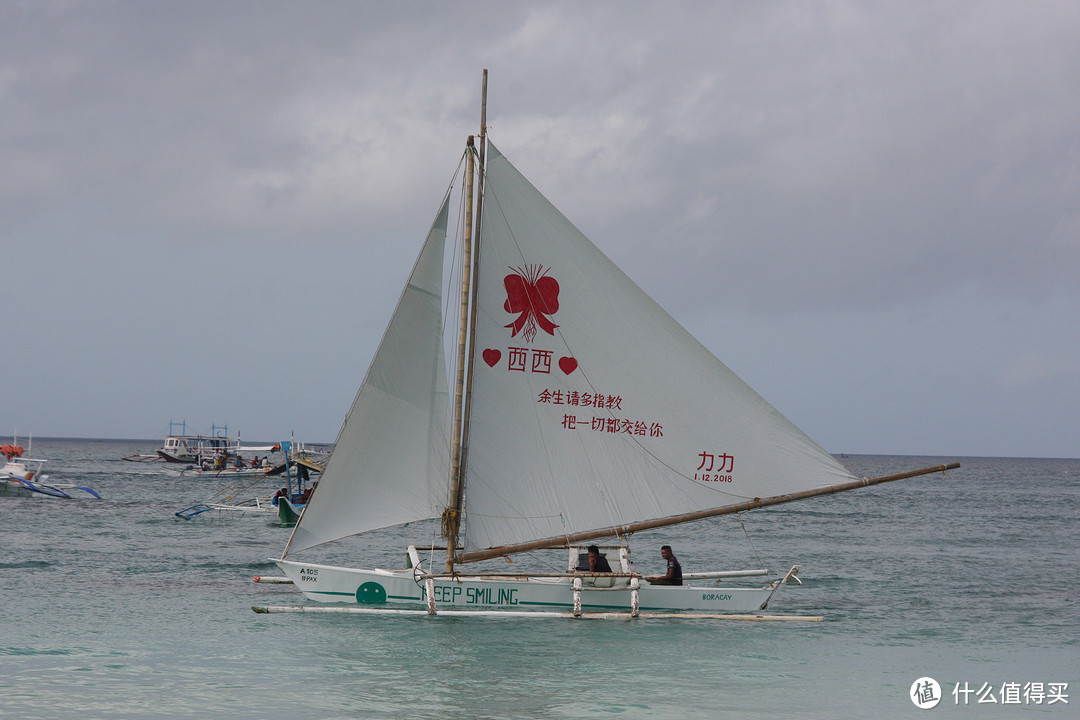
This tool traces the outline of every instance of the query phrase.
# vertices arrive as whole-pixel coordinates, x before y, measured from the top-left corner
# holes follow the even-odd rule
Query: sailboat
[[[684,585],[652,584],[633,568],[628,540],[634,533],[958,467],[938,466],[881,478],[859,479],[758,395],[637,286],[530,183],[486,136],[486,70],[479,135],[467,141],[461,289],[452,302],[460,309],[453,394],[445,361],[443,275],[450,199],[444,198],[315,491],[276,565],[310,601],[347,604],[340,609],[376,612],[536,612],[577,616],[679,612],[732,617],[763,612],[782,586],[797,576],[797,567],[756,587],[729,587],[727,578],[761,571],[688,572]],[[440,545],[409,545],[403,569],[365,569],[301,561],[296,555],[338,539],[423,520],[436,520],[441,529]],[[567,566],[547,572],[469,570],[477,562],[552,549],[567,552]],[[594,573],[577,568],[586,544],[606,541],[614,573]],[[320,606],[256,607],[259,612],[333,610]],[[424,558],[445,551],[445,568]]]
[[[240,470],[206,471],[185,471],[181,474],[196,473],[201,477],[228,479],[232,481],[209,498],[174,513],[179,518],[189,520],[209,512],[239,514],[275,514],[282,524],[291,527],[295,524],[312,490],[311,475],[321,473],[326,454],[323,450],[306,447],[303,443],[297,444],[294,439],[275,444],[284,454],[286,459],[275,465]],[[284,484],[276,493],[267,481],[271,481],[276,485],[283,480]]]
[[[100,499],[100,495],[92,488],[66,483],[62,484],[51,481],[49,475],[43,474],[43,468],[47,460],[38,458],[23,458],[24,449],[18,445],[18,437],[13,437],[12,443],[0,446],[0,454],[4,459],[0,467],[0,496],[32,497],[38,495],[68,499],[74,498],[68,490],[79,490],[88,493],[91,497]],[[32,436],[29,448],[32,452]]]

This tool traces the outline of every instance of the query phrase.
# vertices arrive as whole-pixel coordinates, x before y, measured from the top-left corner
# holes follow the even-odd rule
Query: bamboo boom
[[[950,463],[892,475],[873,478],[865,478],[847,483],[761,499],[757,497],[751,501],[654,520],[580,533],[568,536],[492,548],[457,555],[455,561],[459,563],[474,562],[504,556],[509,554],[543,549],[566,547],[589,540],[607,537],[628,535],[638,531],[657,528],[771,506],[822,495],[831,494],[937,472],[943,472],[961,467],[959,463]]]

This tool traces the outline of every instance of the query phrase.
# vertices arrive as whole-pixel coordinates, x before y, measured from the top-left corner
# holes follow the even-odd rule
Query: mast
[[[959,468],[958,462],[897,474],[873,478],[866,478],[842,484],[764,498],[755,498],[751,501],[664,518],[579,533],[567,536],[486,549],[460,555],[456,558],[458,562],[474,562],[502,556],[513,553],[562,547],[600,538],[625,536],[637,531],[657,528],[756,509],[773,505],[880,484],[937,472],[944,473],[948,470]]]
[[[468,321],[470,313],[470,290],[473,265],[472,248],[473,180],[475,161],[474,137],[470,135],[467,141],[465,221],[464,226],[462,280],[459,325],[459,335],[452,434],[451,479],[449,503],[442,515],[442,531],[447,543],[447,555],[446,572],[453,572],[453,557],[456,549],[463,495],[462,450],[462,434],[468,331]]]
[[[464,497],[464,487],[471,409],[471,394],[475,340],[475,325],[477,310],[477,296],[473,274],[479,259],[480,222],[483,192],[483,167],[485,151],[486,123],[487,69],[483,73],[479,165],[477,170],[477,153],[472,135],[467,141],[466,186],[461,304],[454,411],[450,503],[442,515],[442,530],[447,542],[446,572],[453,572]],[[474,176],[480,175],[481,191],[476,197],[474,217]],[[475,235],[472,229],[475,221]]]

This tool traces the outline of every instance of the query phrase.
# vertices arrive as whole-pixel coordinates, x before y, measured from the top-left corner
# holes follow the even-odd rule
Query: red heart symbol
[[[563,357],[559,359],[559,368],[567,375],[571,374],[578,367],[578,363],[576,359],[571,357]]]
[[[501,351],[494,349],[485,349],[482,354],[484,360],[490,367],[494,367],[499,361],[501,357]]]

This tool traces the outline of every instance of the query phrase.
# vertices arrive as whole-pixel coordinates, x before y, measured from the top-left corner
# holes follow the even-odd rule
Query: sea
[[[686,571],[766,567],[778,574],[798,563],[802,585],[785,587],[768,611],[778,615],[821,616],[821,623],[684,619],[599,620],[254,613],[251,606],[306,604],[293,586],[254,584],[252,576],[278,574],[271,558],[279,556],[291,531],[268,516],[207,513],[186,521],[173,513],[222,491],[212,480],[172,477],[159,464],[126,462],[123,456],[152,452],[161,441],[34,439],[33,456],[47,458],[50,480],[93,487],[102,498],[0,497],[0,525],[5,551],[0,561],[0,717],[23,720],[70,718],[390,719],[653,718],[1080,718],[1080,460],[842,455],[839,459],[860,476],[879,476],[958,460],[957,470],[638,535],[632,544],[636,565],[648,574],[664,571],[658,546],[670,543]],[[407,538],[399,530],[359,541],[350,551],[361,566],[403,557]]]

